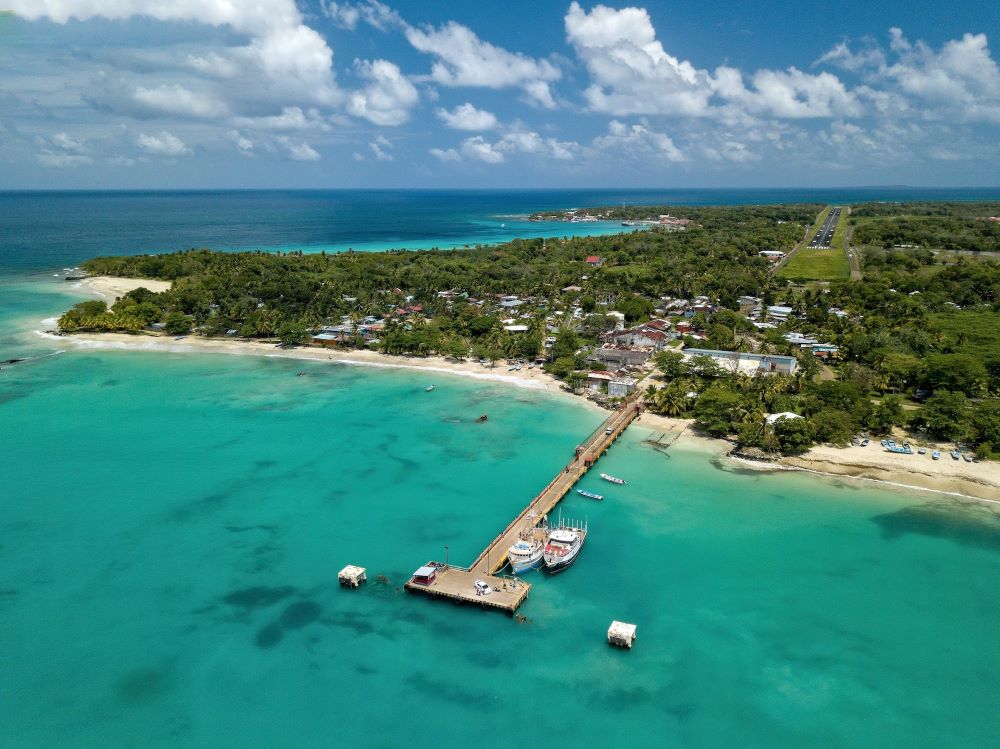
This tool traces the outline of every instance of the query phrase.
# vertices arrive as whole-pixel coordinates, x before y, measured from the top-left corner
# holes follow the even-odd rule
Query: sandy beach
[[[167,281],[111,277],[107,276],[93,276],[80,281],[73,287],[94,295],[106,301],[110,306],[116,299],[137,288],[143,287],[153,292],[159,293],[170,289],[172,283]]]
[[[1000,463],[989,461],[974,463],[953,460],[943,446],[940,460],[932,460],[930,450],[924,455],[914,454],[910,455],[890,453],[882,449],[876,441],[865,447],[850,447],[842,448],[826,445],[815,446],[802,456],[786,457],[780,460],[781,465],[829,474],[881,481],[899,485],[963,495],[1000,503]]]
[[[437,356],[425,357],[392,356],[365,350],[346,350],[309,347],[283,348],[273,343],[246,340],[208,339],[190,335],[178,339],[166,336],[102,333],[79,333],[62,339],[84,348],[143,350],[182,353],[205,353],[264,356],[378,367],[399,368],[463,376],[541,390],[574,398],[581,406],[604,411],[590,400],[574,396],[565,389],[562,383],[539,368],[510,371],[503,363],[491,368],[470,360],[461,361]],[[908,455],[888,453],[872,442],[868,447],[839,448],[827,445],[817,446],[800,456],[783,457],[772,463],[753,463],[762,470],[805,470],[827,475],[890,483],[895,486],[942,492],[1000,503],[1000,462],[967,463],[953,460],[948,453],[950,446],[942,446],[941,460],[933,461],[929,453]],[[700,436],[693,429],[693,421],[644,413],[636,422],[670,444],[680,440],[723,455],[733,446],[725,441]],[[77,288],[112,303],[116,298],[140,286],[159,292],[170,288],[170,282],[126,278],[92,277],[80,282]]]
[[[393,356],[366,350],[346,350],[308,346],[284,348],[274,343],[257,341],[205,338],[190,335],[177,338],[165,336],[112,333],[75,333],[62,339],[82,348],[159,351],[173,353],[202,353],[259,356],[304,360],[333,362],[343,364],[418,370],[433,373],[449,374],[500,382],[523,387],[568,395],[561,382],[538,368],[509,371],[506,365],[498,363],[492,368],[475,361],[462,361],[435,356],[421,357]],[[578,399],[594,408],[600,408],[588,400]]]
[[[804,470],[825,475],[882,482],[900,487],[949,493],[1000,504],[1000,462],[967,463],[963,460],[955,461],[949,456],[950,445],[941,445],[942,458],[934,462],[930,453],[906,455],[887,452],[874,442],[865,447],[837,447],[829,445],[816,446],[803,455],[783,457],[774,462],[739,461],[742,466],[765,470]],[[673,418],[645,413],[635,422],[663,436],[665,441],[682,440],[686,443],[695,443],[720,455],[729,452],[733,446],[727,441],[700,436],[693,430],[693,420]]]

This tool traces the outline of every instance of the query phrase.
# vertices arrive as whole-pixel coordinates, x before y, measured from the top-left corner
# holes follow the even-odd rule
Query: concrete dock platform
[[[411,579],[403,586],[410,592],[438,598],[450,599],[456,602],[504,611],[512,615],[528,596],[531,585],[518,579],[484,574],[456,567],[441,566],[437,570],[434,581],[428,584],[418,583]],[[483,595],[477,593],[475,581],[482,581],[490,587],[490,593]]]

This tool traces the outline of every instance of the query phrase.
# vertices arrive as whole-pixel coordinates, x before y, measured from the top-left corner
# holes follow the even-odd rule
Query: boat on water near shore
[[[612,476],[604,473],[599,473],[600,477],[605,480],[612,483],[620,485],[626,485],[626,480]]]
[[[575,562],[584,543],[587,533],[587,526],[579,527],[561,523],[558,527],[549,534],[543,556],[546,571],[553,573],[564,570]]]
[[[604,496],[596,493],[581,489],[577,489],[577,493],[585,497],[597,500],[603,500]]]
[[[426,393],[427,392],[430,392],[434,390],[436,385],[432,384],[425,388]]]
[[[531,533],[526,533],[508,549],[508,560],[513,574],[517,575],[542,567],[545,544]]]

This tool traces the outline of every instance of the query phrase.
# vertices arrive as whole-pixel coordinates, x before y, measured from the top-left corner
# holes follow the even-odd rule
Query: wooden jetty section
[[[487,607],[502,609],[512,614],[526,597],[531,586],[517,579],[520,588],[511,589],[512,579],[494,576],[507,564],[507,553],[522,531],[541,522],[590,469],[641,412],[641,405],[636,394],[614,412],[576,449],[574,457],[479,555],[468,569],[441,565],[434,583],[428,586],[410,580],[405,586],[407,590]],[[485,582],[495,590],[488,596],[476,595],[475,581]],[[498,586],[501,590],[499,594],[495,591]]]

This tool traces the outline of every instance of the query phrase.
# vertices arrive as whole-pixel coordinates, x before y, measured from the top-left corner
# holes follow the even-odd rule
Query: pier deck
[[[410,581],[405,586],[409,591],[514,612],[527,596],[530,585],[519,581],[520,588],[513,588],[510,579],[495,576],[507,563],[507,551],[514,544],[523,529],[539,524],[598,460],[641,412],[641,407],[635,396],[613,413],[576,449],[574,457],[480,554],[468,569],[445,567],[439,569],[436,582],[428,586]],[[486,596],[477,596],[474,585],[475,580],[486,582],[493,588],[500,587],[502,591]]]
[[[482,574],[457,567],[450,566],[438,568],[434,582],[426,586],[409,580],[404,586],[407,590],[432,597],[450,599],[457,603],[464,603],[503,611],[512,614],[527,597],[531,585],[521,580]],[[493,590],[489,595],[477,595],[474,584],[478,580],[487,583]]]

